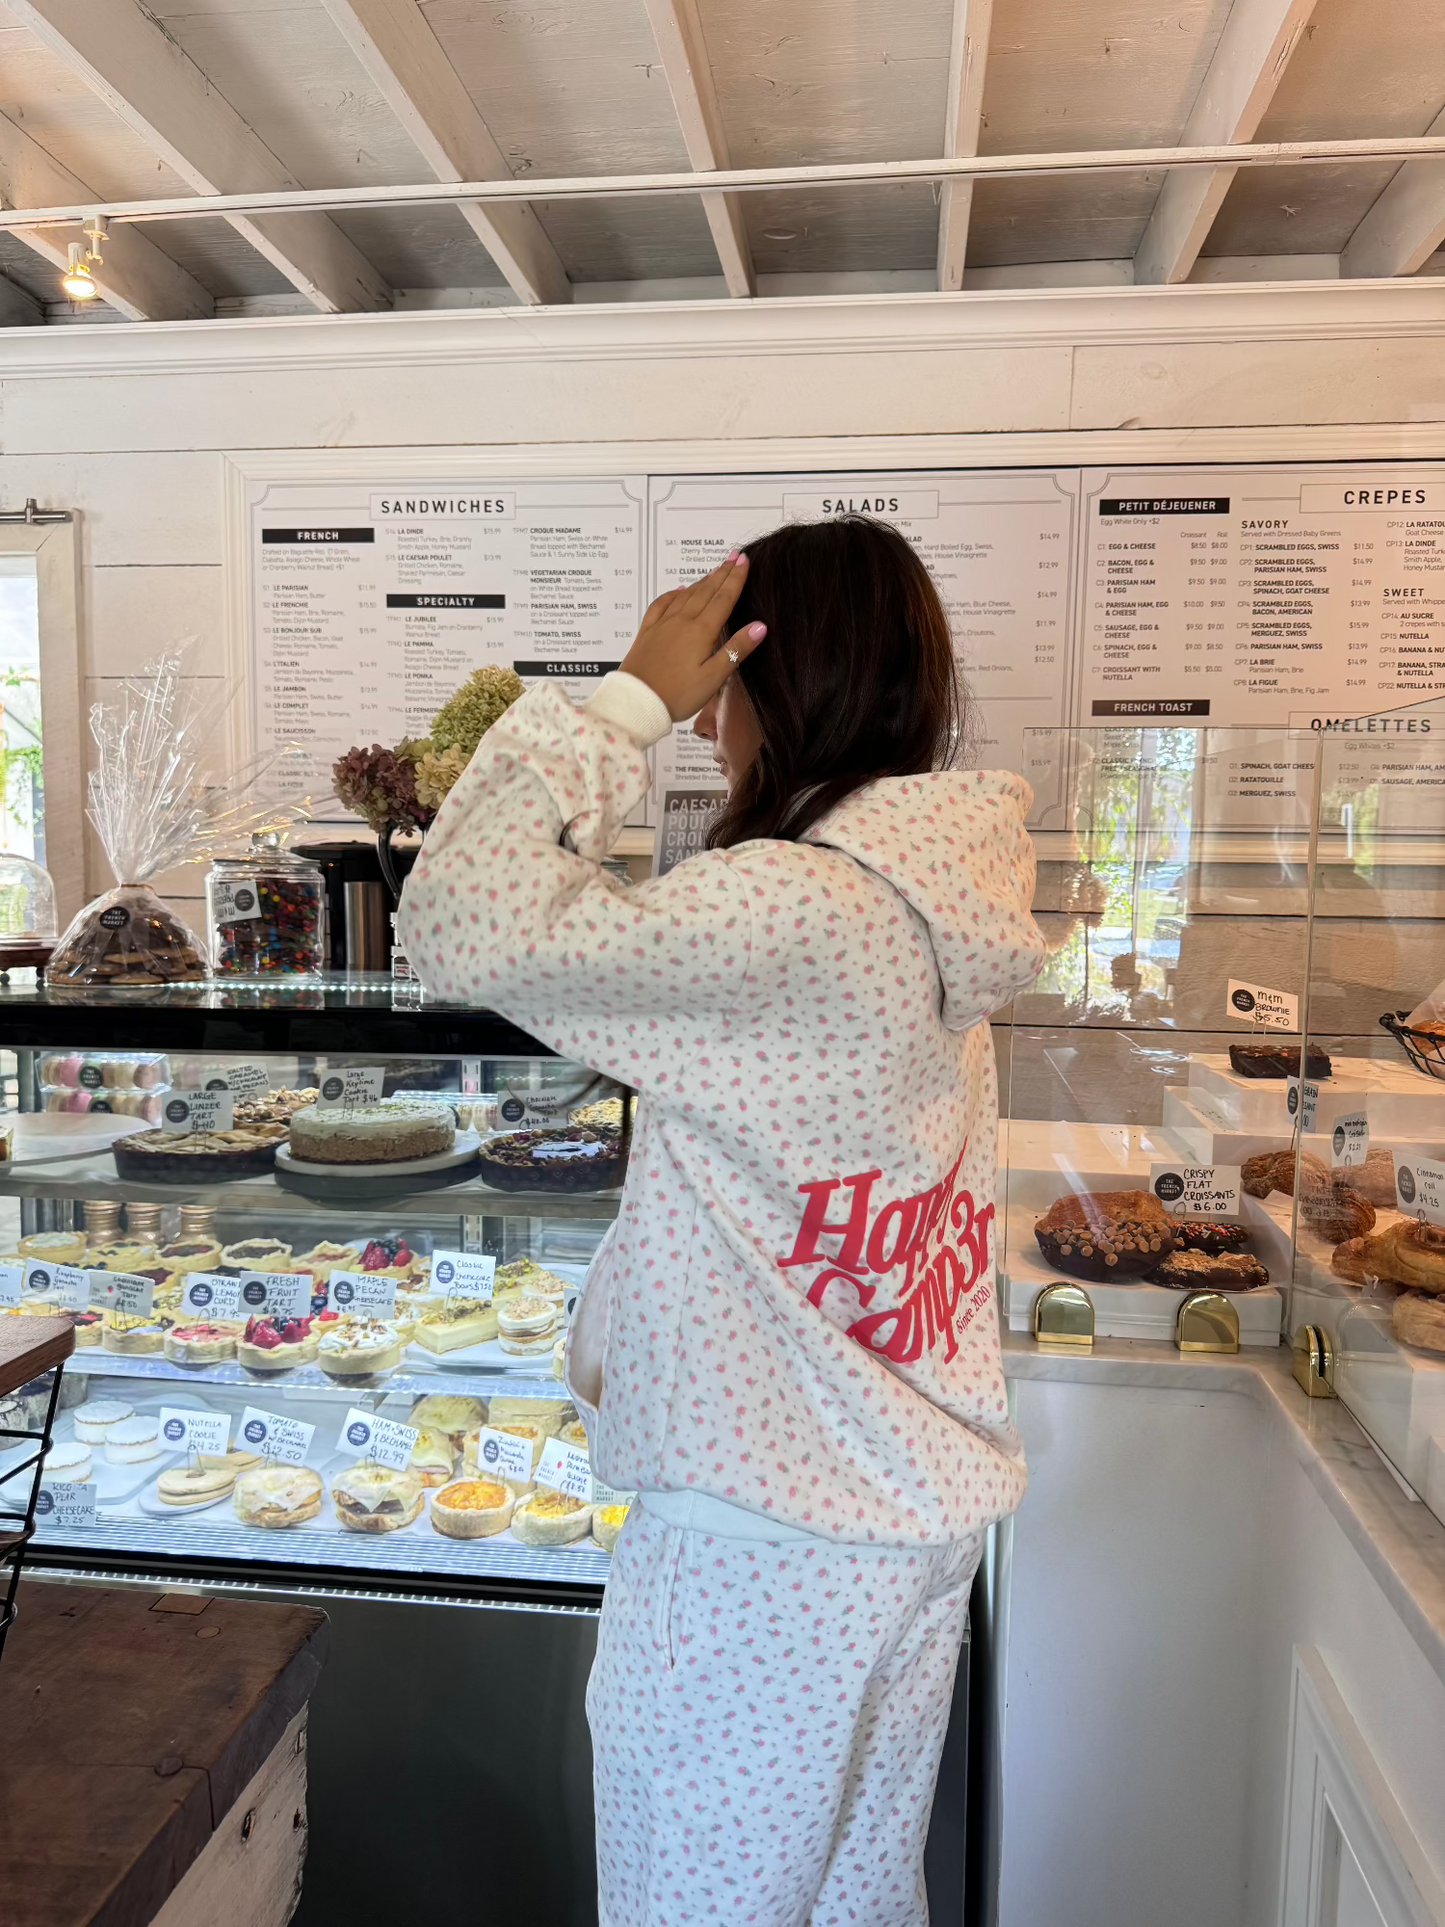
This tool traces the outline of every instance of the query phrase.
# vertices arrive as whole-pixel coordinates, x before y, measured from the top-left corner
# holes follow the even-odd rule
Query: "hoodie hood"
[[[1045,958],[1044,939],[1031,918],[1019,919],[1017,906],[1033,902],[1035,855],[1025,824],[1033,793],[1022,777],[1006,771],[945,771],[907,777],[881,779],[855,792],[801,839],[844,852],[890,885],[927,926],[942,988],[942,1021],[948,1029],[963,1030],[991,1015],[1035,978]]]

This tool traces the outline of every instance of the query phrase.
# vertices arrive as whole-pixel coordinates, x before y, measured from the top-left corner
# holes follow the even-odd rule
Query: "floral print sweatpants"
[[[814,1538],[773,1542],[727,1539],[669,1526],[635,1505],[612,1560],[587,1702],[593,1739],[601,1927],[674,1927],[711,1921],[778,1927],[925,1927],[923,1852],[973,1577],[982,1551],[982,1532],[944,1549],[914,1551],[838,1545]]]

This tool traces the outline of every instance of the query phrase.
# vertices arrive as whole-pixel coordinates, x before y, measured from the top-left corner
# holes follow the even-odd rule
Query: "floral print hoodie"
[[[553,685],[537,685],[493,726],[439,813],[405,891],[398,934],[432,994],[494,1007],[562,1054],[636,1087],[641,1101],[619,1217],[588,1273],[589,1313],[605,1297],[604,1387],[593,1435],[594,1469],[613,1487],[696,1493],[843,1543],[945,1546],[1013,1510],[1026,1480],[1002,1374],[994,1268],[997,1078],[988,1018],[1038,973],[1044,945],[1030,914],[1034,877],[1026,783],[1007,772],[956,771],[874,781],[794,843],[764,839],[691,858],[664,877],[632,888],[599,867],[649,783],[645,729],[614,675],[581,711]]]

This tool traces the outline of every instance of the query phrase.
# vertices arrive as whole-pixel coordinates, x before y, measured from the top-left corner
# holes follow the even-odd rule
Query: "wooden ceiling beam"
[[[92,265],[92,275],[101,297],[130,320],[188,320],[212,317],[214,298],[184,269],[134,226],[116,225],[104,245],[102,263]],[[15,123],[0,116],[0,199],[12,208],[24,209],[99,198]],[[68,264],[68,241],[80,238],[79,230],[22,227],[10,230],[35,253],[62,271]],[[56,298],[62,298],[57,279]]]
[[[1340,272],[1346,278],[1391,277],[1414,274],[1445,240],[1445,160],[1406,161],[1363,218],[1341,253]],[[1430,135],[1445,135],[1445,111],[1440,112],[1427,131]]]
[[[7,0],[8,11],[90,87],[122,120],[200,194],[262,191],[299,185],[249,125],[212,86],[202,71],[135,0]],[[229,217],[240,233],[322,312],[339,313],[389,308],[391,292],[369,262],[326,214],[301,213]]]
[[[329,14],[438,179],[451,182],[513,178],[507,161],[415,0],[321,0]],[[461,203],[459,209],[521,302],[533,306],[570,301],[571,289],[565,267],[533,209],[523,203],[485,210],[476,203]]]
[[[690,162],[697,171],[713,171],[730,167],[729,150],[695,0],[644,0]],[[700,198],[730,295],[741,299],[756,295],[756,276],[739,196],[730,193],[704,192]]]
[[[1252,142],[1315,4],[1315,0],[1235,0],[1183,134],[1182,146],[1206,146]],[[1172,172],[1165,181],[1135,256],[1135,284],[1173,284],[1186,280],[1235,177],[1235,168]]]
[[[982,122],[984,83],[992,21],[993,0],[954,0],[951,36],[943,154],[950,159],[977,155]],[[958,292],[963,286],[967,240],[973,196],[973,181],[955,180],[942,183],[937,254],[937,284],[940,291]]]

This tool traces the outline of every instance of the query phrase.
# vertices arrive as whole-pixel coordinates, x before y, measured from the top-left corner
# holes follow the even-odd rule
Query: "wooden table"
[[[19,1613],[0,1666],[0,1927],[282,1927],[295,1908],[305,1851],[305,1709],[325,1655],[328,1626],[320,1611],[250,1598],[103,1588],[30,1579],[22,1582]]]

